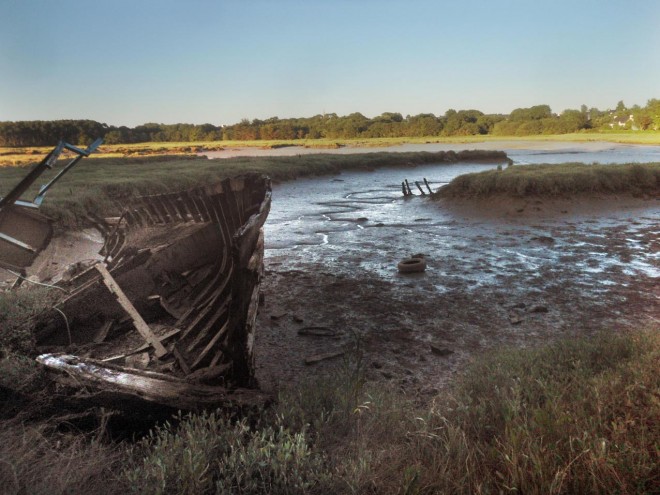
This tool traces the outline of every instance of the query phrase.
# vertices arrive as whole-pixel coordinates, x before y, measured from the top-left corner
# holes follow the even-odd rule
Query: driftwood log
[[[239,388],[232,390],[219,386],[194,384],[171,375],[144,370],[132,369],[95,360],[64,354],[46,354],[38,357],[37,361],[45,367],[49,378],[62,387],[75,389],[75,402],[85,402],[86,404],[135,413],[149,411],[156,411],[161,415],[167,409],[172,410],[195,411],[218,408],[245,408],[262,407],[273,399],[270,395],[259,390]]]

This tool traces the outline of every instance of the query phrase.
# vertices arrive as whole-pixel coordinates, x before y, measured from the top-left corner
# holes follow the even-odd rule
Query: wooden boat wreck
[[[135,198],[126,204],[122,215],[98,222],[105,241],[98,260],[58,286],[64,290],[62,299],[35,322],[37,346],[50,352],[37,358],[54,380],[79,402],[116,409],[142,410],[146,408],[196,410],[201,408],[262,403],[265,396],[256,390],[254,371],[254,339],[264,252],[263,225],[269,212],[271,197],[270,179],[252,173],[186,191]]]

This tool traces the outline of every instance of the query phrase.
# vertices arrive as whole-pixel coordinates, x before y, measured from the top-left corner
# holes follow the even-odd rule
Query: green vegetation
[[[147,123],[133,128],[112,126],[89,120],[0,122],[0,147],[53,146],[61,139],[74,143],[87,144],[97,137],[104,137],[106,144],[120,144],[154,142],[194,142],[270,140],[291,141],[325,139],[411,138],[419,137],[493,135],[502,136],[521,136],[571,133],[579,131],[621,129],[641,131],[660,130],[660,99],[650,99],[644,107],[636,105],[628,109],[621,100],[614,110],[588,109],[585,104],[578,110],[569,109],[555,115],[547,104],[515,109],[509,115],[487,114],[477,110],[448,110],[442,117],[427,113],[403,117],[400,113],[386,112],[374,118],[368,118],[357,112],[343,117],[333,113],[304,118],[281,119],[274,117],[264,120],[246,120],[227,126]]]
[[[281,157],[249,157],[210,160],[204,157],[190,156],[169,156],[83,160],[50,191],[41,209],[47,215],[53,217],[60,226],[75,227],[88,224],[90,217],[109,215],[120,209],[119,201],[133,196],[185,189],[248,172],[266,173],[274,180],[284,180],[313,175],[332,174],[345,170],[372,170],[379,167],[396,166],[413,166],[426,163],[449,163],[461,160],[505,162],[507,158],[503,152],[491,151],[464,151],[457,153],[451,152],[375,153],[340,155],[327,154]],[[23,167],[8,167],[0,169],[0,196],[6,194],[28,171]],[[25,196],[32,198],[37,193],[39,185],[45,182],[60,170],[60,165],[45,175]]]
[[[611,165],[588,165],[576,163],[558,165],[552,164],[539,165],[511,166],[503,170],[500,169],[462,175],[454,179],[435,193],[435,197],[488,197],[498,195],[513,197],[542,196],[551,197],[564,197],[581,194],[628,194],[637,195],[660,193],[660,163]]]
[[[31,287],[27,289],[0,293],[0,352],[8,352],[24,354],[29,354],[33,349],[34,343],[32,334],[26,323],[31,317],[51,307],[57,300],[60,295],[56,290],[43,287]]]
[[[506,350],[482,355],[457,381],[453,388],[424,405],[396,390],[363,382],[359,357],[346,364],[346,371],[333,378],[303,384],[282,393],[277,404],[253,420],[229,420],[218,412],[176,418],[154,430],[140,442],[114,444],[104,439],[103,428],[88,438],[57,433],[45,425],[17,427],[14,423],[0,425],[0,473],[19,493],[142,493],[146,494],[273,493],[516,493],[539,494],[606,493],[656,493],[660,487],[660,427],[659,376],[660,334],[652,331],[627,334],[604,333],[588,338],[566,338],[540,349]]]

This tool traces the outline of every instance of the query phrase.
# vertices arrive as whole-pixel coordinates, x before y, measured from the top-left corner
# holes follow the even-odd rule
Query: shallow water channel
[[[465,278],[472,285],[496,284],[512,270],[528,272],[533,277],[577,256],[581,260],[574,267],[574,276],[595,291],[612,282],[607,273],[619,273],[660,278],[660,262],[657,240],[660,235],[660,203],[649,200],[648,207],[637,211],[610,211],[606,213],[574,214],[568,210],[562,215],[530,221],[529,217],[499,219],[458,216],[424,197],[412,186],[418,196],[404,199],[400,182],[406,178],[411,184],[426,178],[434,189],[461,174],[496,168],[496,164],[461,163],[448,165],[426,165],[410,169],[382,169],[371,172],[350,172],[331,177],[304,179],[274,186],[272,210],[265,228],[267,257],[292,267],[302,262],[324,263],[338,271],[366,270],[384,277],[397,279],[396,262],[414,253],[425,253],[429,259],[428,278],[441,275],[444,282],[435,284],[436,290],[446,290],[446,284],[454,278]],[[616,249],[606,250],[602,241],[620,237]],[[530,164],[535,158],[545,162],[547,155],[529,154],[523,157]],[[457,262],[464,267],[459,271],[455,270]],[[566,161],[560,157],[552,156],[559,161]],[[411,277],[403,276],[402,283]],[[541,205],[532,208],[543,210]]]

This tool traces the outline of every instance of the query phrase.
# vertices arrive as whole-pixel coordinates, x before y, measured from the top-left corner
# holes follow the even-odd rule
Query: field
[[[341,146],[356,147],[385,147],[407,143],[421,144],[426,143],[483,143],[539,141],[558,141],[579,142],[600,141],[616,143],[654,145],[660,144],[660,131],[614,132],[583,132],[570,134],[521,136],[497,136],[483,135],[452,137],[444,137],[432,136],[416,138],[403,137],[399,138],[326,139],[273,140],[193,142],[159,142],[111,145],[102,145],[93,157],[98,158],[174,154],[189,154],[204,150],[208,151],[247,147],[266,148],[273,148],[289,146],[300,146],[319,149],[336,148]],[[52,148],[46,147],[13,148],[0,147],[0,167],[25,164],[37,161]]]

